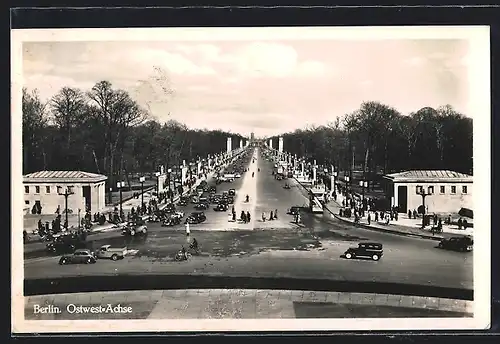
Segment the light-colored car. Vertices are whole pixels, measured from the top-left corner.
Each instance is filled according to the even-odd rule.
[[[241,174],[240,173],[236,173],[235,176],[235,178],[241,178]]]
[[[127,248],[126,247],[122,248],[114,248],[110,246],[112,245],[104,245],[100,247],[100,248],[96,253],[97,258],[102,259],[111,259],[115,261],[119,259],[123,259],[126,254],[127,250]]]
[[[185,215],[185,213],[181,211],[177,211],[170,216],[173,216],[180,218],[183,218]]]

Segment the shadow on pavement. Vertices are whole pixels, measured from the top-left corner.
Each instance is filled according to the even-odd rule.
[[[24,284],[24,290],[25,296],[49,294],[84,292],[109,291],[175,289],[236,289],[240,288],[251,289],[298,290],[388,294],[421,296],[468,300],[473,300],[473,290],[397,283],[338,281],[321,279],[273,278],[196,275],[159,275],[147,274],[141,275],[89,276],[81,276],[57,278],[25,279]]]

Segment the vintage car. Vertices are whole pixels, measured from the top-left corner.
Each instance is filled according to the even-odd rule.
[[[199,211],[197,212],[193,212],[186,218],[185,223],[194,224],[198,224],[203,222],[206,221],[206,216],[203,211]]]
[[[348,249],[344,252],[344,258],[348,259],[360,257],[365,258],[370,258],[375,261],[378,261],[383,255],[383,245],[379,243],[368,242],[358,243],[358,247],[352,247]]]
[[[165,227],[169,227],[173,226],[178,225],[181,223],[181,218],[172,214],[164,219],[162,222],[162,226]]]
[[[221,203],[223,202],[219,203],[213,208],[215,212],[216,211],[227,211],[228,209],[228,205],[225,203]]]
[[[68,234],[62,234],[64,235],[55,236],[53,241],[46,245],[46,250],[51,253],[58,254],[62,254],[73,253],[77,249],[82,249],[86,248],[86,241],[80,236]]]
[[[217,186],[210,186],[208,190],[209,193],[216,193],[217,188],[215,187]]]
[[[144,220],[142,219],[136,219],[138,220],[128,222],[125,226],[122,231],[122,235],[132,236],[147,235],[147,227]]]
[[[91,250],[87,249],[77,249],[73,254],[69,255],[64,255],[60,258],[59,263],[60,265],[71,264],[82,264],[80,263],[91,264],[96,263],[97,260],[94,254]]]
[[[180,206],[187,206],[189,203],[189,198],[184,196],[182,196],[179,200],[177,204]]]
[[[164,209],[163,207],[163,212],[168,213],[172,213],[176,211],[176,209],[175,204],[171,203],[168,203],[165,207]]]
[[[209,204],[204,202],[199,202],[194,208],[197,210],[205,210],[209,208]]]
[[[458,237],[453,237],[441,240],[438,245],[439,248],[458,251],[467,252],[471,252],[473,249],[473,240],[471,237],[465,236],[456,236]]]
[[[115,261],[119,259],[123,259],[126,254],[127,250],[127,248],[126,247],[122,248],[114,248],[110,246],[112,245],[102,245],[96,252],[95,256],[100,259],[110,259],[114,261]]]
[[[233,188],[232,188],[228,190],[228,195],[231,196],[235,196],[236,194],[236,190]]]

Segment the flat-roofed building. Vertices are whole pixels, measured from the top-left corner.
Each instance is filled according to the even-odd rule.
[[[429,195],[425,197],[425,203],[426,213],[456,213],[462,208],[473,209],[472,198],[473,176],[449,170],[414,170],[385,175],[384,177],[387,182],[386,189],[387,195],[391,200],[392,206],[397,206],[400,213],[405,213],[409,210],[418,210],[418,207],[423,204],[422,192]]]
[[[41,214],[54,214],[59,207],[61,215],[65,209],[65,196],[61,195],[67,191],[72,194],[68,197],[68,212],[76,214],[80,208],[83,213],[87,209],[94,213],[104,210],[105,204],[105,185],[107,177],[103,175],[88,172],[78,171],[39,171],[23,176],[24,196],[24,209],[29,208],[30,214],[34,206],[41,206]]]

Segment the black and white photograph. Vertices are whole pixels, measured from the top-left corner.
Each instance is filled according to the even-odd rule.
[[[489,28],[480,26],[393,27],[160,28],[114,29],[28,29],[11,31],[12,143],[12,332],[59,332],[393,330],[488,329],[490,318],[490,75]]]

